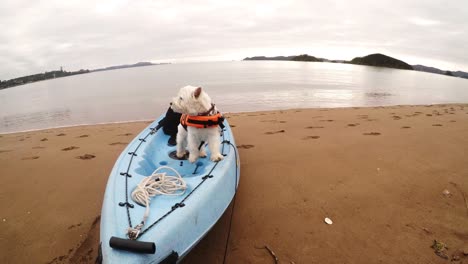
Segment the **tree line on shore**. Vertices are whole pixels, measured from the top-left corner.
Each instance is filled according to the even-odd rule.
[[[3,89],[11,87],[39,81],[56,78],[74,75],[87,73],[91,72],[89,70],[85,70],[81,69],[82,70],[69,72],[61,70],[42,73],[26,76],[16,78],[8,80],[2,81],[0,79],[0,89]]]

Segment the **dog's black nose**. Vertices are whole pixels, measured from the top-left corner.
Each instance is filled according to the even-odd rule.
[[[170,103],[171,107],[173,103],[171,101]]]

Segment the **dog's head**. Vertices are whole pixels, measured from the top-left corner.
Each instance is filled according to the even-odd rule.
[[[211,99],[208,95],[201,87],[189,86],[185,86],[180,89],[176,97],[174,97],[171,103],[171,108],[176,112],[184,114],[195,115],[208,111],[211,107]]]

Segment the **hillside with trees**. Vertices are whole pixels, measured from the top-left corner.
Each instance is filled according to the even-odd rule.
[[[381,54],[377,53],[378,54],[373,54],[362,57],[357,57],[353,59],[348,63],[352,64],[363,65],[372,66],[385,67],[399,69],[413,70],[412,66],[400,60]]]

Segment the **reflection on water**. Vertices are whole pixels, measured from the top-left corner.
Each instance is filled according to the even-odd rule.
[[[126,69],[85,74],[39,82],[0,91],[0,133],[72,125],[152,119],[156,118],[167,108],[168,103],[180,87],[189,84],[203,86],[223,112],[234,112],[285,109],[290,108],[372,106],[384,105],[450,103],[468,103],[468,80],[427,73],[344,64],[324,63],[264,61],[249,61],[247,62],[233,62],[178,64]]]

